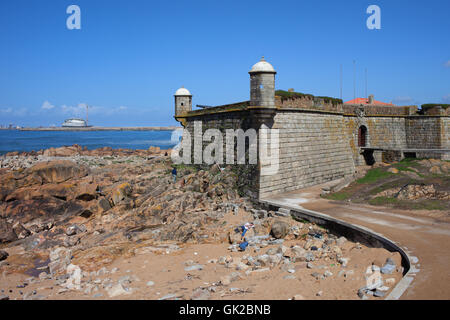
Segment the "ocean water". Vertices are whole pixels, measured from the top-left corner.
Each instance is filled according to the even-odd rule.
[[[37,151],[48,148],[75,145],[86,146],[89,150],[103,147],[135,149],[147,149],[151,146],[159,147],[164,150],[172,148],[178,143],[180,136],[179,131],[71,131],[30,131],[8,130],[0,130],[0,155],[13,151]]]

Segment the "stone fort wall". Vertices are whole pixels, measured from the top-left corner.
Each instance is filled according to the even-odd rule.
[[[351,175],[356,171],[347,139],[343,138],[344,130],[343,114],[328,113],[293,112],[287,110],[282,112],[262,113],[255,111],[238,111],[226,113],[218,113],[204,114],[187,118],[184,125],[191,135],[191,146],[192,162],[196,153],[202,152],[210,142],[202,142],[202,150],[194,150],[194,139],[201,141],[203,133],[208,129],[219,129],[224,136],[223,143],[224,157],[226,157],[225,133],[227,129],[254,129],[258,131],[262,123],[273,129],[279,129],[279,168],[275,175],[260,176],[259,165],[248,164],[248,158],[245,165],[235,165],[236,172],[246,194],[259,198],[278,193],[290,191],[341,178]],[[194,125],[196,120],[202,122],[202,133],[195,135]],[[234,150],[236,161],[236,148]]]
[[[441,147],[450,150],[450,117],[442,117],[441,120]],[[442,158],[444,160],[450,161],[450,153],[445,153]],[[447,108],[447,112],[450,111],[450,107],[448,110]]]
[[[344,105],[326,97],[315,97],[309,94],[292,98],[275,96],[275,106],[258,106],[249,101],[186,112],[175,116],[190,133],[192,141],[192,159],[212,142],[204,141],[200,150],[194,150],[194,139],[201,141],[203,133],[208,129],[219,129],[223,138],[224,166],[226,158],[226,129],[241,130],[255,129],[257,133],[263,123],[269,128],[279,129],[279,168],[275,174],[268,176],[261,175],[261,165],[259,159],[257,164],[233,165],[244,193],[255,198],[261,198],[278,193],[287,192],[350,176],[355,173],[356,166],[370,164],[374,162],[398,160],[404,149],[450,149],[450,118],[447,110],[439,108],[431,108],[421,115],[417,111],[417,106],[398,107],[366,105]],[[418,151],[415,156],[449,159],[450,153],[438,153]],[[363,125],[367,130],[365,147],[371,150],[362,149],[359,145],[359,130]],[[195,137],[194,130],[195,121],[202,122],[202,132]],[[236,159],[236,144],[233,151]]]
[[[246,187],[246,194],[256,198],[303,188],[342,178],[354,174],[356,165],[366,165],[366,159],[358,145],[358,128],[363,125],[367,128],[366,146],[373,148],[410,149],[450,149],[450,120],[448,116],[409,115],[410,108],[400,108],[395,110],[398,114],[382,115],[383,108],[366,109],[366,114],[361,114],[354,110],[354,114],[348,113],[319,110],[309,108],[276,108],[266,112],[250,109],[244,104],[235,104],[227,112],[227,106],[222,106],[216,110],[198,111],[197,115],[186,118],[184,125],[191,135],[192,139],[201,137],[194,137],[194,121],[202,121],[202,133],[211,128],[218,129],[223,133],[224,163],[226,155],[225,134],[227,129],[246,129],[254,128],[257,132],[263,122],[272,129],[279,129],[280,146],[279,150],[279,170],[275,175],[261,177],[259,165],[236,165],[236,173],[239,177],[242,185]],[[449,153],[418,152],[415,156],[449,159]],[[372,156],[376,162],[390,160],[384,151],[375,151]],[[203,142],[203,149],[211,142]],[[196,152],[192,148],[192,158]]]
[[[211,129],[219,129],[223,136],[223,166],[225,166],[227,158],[226,134],[226,130],[230,129],[234,130],[241,129],[245,131],[252,128],[257,128],[256,124],[252,122],[252,118],[248,112],[244,110],[236,110],[236,111],[224,113],[209,113],[187,118],[183,125],[185,129],[189,132],[191,139],[191,163],[194,163],[195,156],[200,157],[199,153],[203,153],[204,150],[212,141],[201,141],[206,130]],[[250,164],[248,160],[248,138],[247,140],[246,151],[247,157],[245,165],[237,165],[237,157],[236,146],[237,140],[234,140],[235,144],[233,149],[235,165],[233,167],[238,179],[238,188],[240,193],[254,198],[258,198],[259,182],[259,173],[258,166]],[[203,131],[195,133],[195,122],[201,122]],[[202,148],[197,151],[194,147],[194,139],[202,142]]]
[[[402,117],[372,116],[359,117],[355,116],[344,116],[344,124],[346,135],[347,135],[346,140],[351,150],[353,160],[357,166],[366,164],[366,160],[360,151],[358,144],[358,132],[360,127],[363,126],[367,127],[366,147],[381,148],[406,148],[405,118]],[[381,153],[375,151],[374,156],[374,161],[382,161]]]
[[[280,111],[275,114],[273,128],[280,130],[280,141],[279,170],[274,176],[260,176],[260,197],[299,189],[352,175],[356,171],[351,155],[350,148],[343,136],[344,127],[343,122],[343,116],[338,114]]]

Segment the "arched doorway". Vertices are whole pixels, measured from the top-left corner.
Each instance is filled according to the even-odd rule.
[[[358,132],[358,146],[361,147],[366,147],[367,141],[367,127],[363,125],[359,127]]]
[[[362,125],[361,125],[358,130],[358,146],[361,147],[367,147],[367,133],[368,131],[366,126]],[[373,154],[373,150],[371,150],[365,149],[362,153],[363,156],[365,161],[366,165],[372,165],[376,162],[375,161]]]

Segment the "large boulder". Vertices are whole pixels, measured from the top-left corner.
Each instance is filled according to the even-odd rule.
[[[66,270],[66,274],[70,276],[69,277],[66,282],[64,286],[68,289],[71,290],[75,289],[76,290],[80,290],[81,288],[81,282],[83,275],[82,276],[82,271],[80,267],[72,264],[69,264]]]
[[[31,232],[23,226],[20,222],[16,222],[13,226],[13,230],[16,235],[18,238],[19,239],[23,239],[31,235]]]
[[[9,255],[6,251],[2,250],[0,250],[0,261],[6,260]]]
[[[441,168],[440,167],[436,165],[437,166],[432,166],[429,170],[430,173],[435,174],[442,174]]]
[[[160,147],[158,147],[150,146],[148,150],[148,153],[151,154],[157,154],[161,153]]]
[[[241,242],[241,234],[240,232],[236,232],[233,230],[228,232],[228,240],[230,244],[236,244]]]
[[[305,249],[298,246],[295,246],[291,248],[284,253],[284,256],[290,258],[294,261],[306,261],[306,255],[307,251]]]
[[[0,201],[5,201],[6,198],[13,192],[14,192],[14,186],[13,186],[4,185],[0,186]],[[2,179],[2,183],[4,183],[3,181]],[[0,177],[0,178],[4,178],[2,177]]]
[[[43,155],[47,157],[68,157],[78,155],[82,150],[81,146],[77,145],[72,145],[74,146],[66,146],[58,148],[50,148],[43,151]]]
[[[77,163],[67,160],[55,160],[57,161],[42,162],[37,164],[30,168],[25,171],[25,174],[36,176],[42,178],[42,183],[59,183],[64,182],[71,179],[76,179],[84,177],[89,174],[89,170],[86,166],[75,164]]]
[[[448,162],[442,162],[441,167],[442,171],[446,173],[448,173],[450,170],[450,163]]]
[[[100,213],[103,213],[111,209],[111,205],[109,201],[104,197],[101,197],[98,201],[97,203],[98,209]]]
[[[63,200],[74,200],[76,193],[76,188],[74,184],[68,183],[62,183],[58,184],[47,184],[40,187],[34,192],[33,197],[34,198],[50,197],[54,197]]]
[[[281,220],[277,220],[272,224],[271,231],[272,236],[278,239],[281,239],[285,237],[289,232],[289,224]]]
[[[59,199],[51,197],[52,198],[47,198],[27,200],[16,200],[4,203],[0,207],[0,211],[2,211],[4,216],[12,219],[16,222],[20,221],[23,225],[37,218],[46,218],[55,216],[60,215],[64,212],[64,208],[65,202]]]
[[[70,265],[72,257],[72,251],[69,249],[61,247],[58,247],[51,251],[50,254],[49,259],[50,257],[50,263],[48,264],[50,271],[52,275],[58,274],[63,272],[67,270],[65,269]]]
[[[23,225],[28,227],[37,223],[41,222],[46,224],[51,223],[55,224],[69,217],[80,216],[87,218],[97,211],[97,208],[94,203],[82,201],[66,201],[53,197],[45,197],[40,199],[24,200],[17,200],[0,204],[0,210],[6,218],[14,220],[15,224],[19,222]],[[10,225],[8,228],[5,223],[0,222],[0,241],[5,242],[14,241],[16,237],[9,233],[4,233],[9,229],[13,229]],[[28,233],[17,225],[17,229],[15,233],[18,237],[20,233],[23,237]]]
[[[114,205],[116,205],[120,203],[120,202],[124,200],[129,196],[130,196],[132,192],[132,188],[130,184],[128,183],[122,183],[113,191],[111,195],[111,199]]]
[[[12,242],[18,239],[13,229],[12,224],[8,223],[5,219],[0,218],[0,244],[3,243],[7,243]]]
[[[98,195],[97,196],[98,185],[94,183],[86,183],[86,182],[80,184],[77,189],[76,195],[76,199],[78,200],[89,201],[96,199]]]
[[[73,199],[75,198],[75,186],[72,184],[48,184],[36,186],[18,188],[12,191],[5,197],[4,201],[9,202],[16,200],[29,200],[46,198],[51,197],[64,200]]]

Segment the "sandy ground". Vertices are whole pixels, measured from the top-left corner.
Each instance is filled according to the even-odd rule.
[[[23,283],[29,276],[21,274],[11,274],[1,279],[0,286],[11,299],[22,299],[24,294],[36,291],[38,295],[51,299],[151,299],[156,300],[173,293],[178,299],[190,299],[195,288],[207,288],[213,286],[216,292],[211,292],[207,299],[252,300],[286,300],[300,294],[306,299],[358,299],[357,290],[366,284],[364,275],[368,266],[374,261],[382,264],[389,256],[400,266],[400,256],[396,253],[390,253],[383,249],[368,248],[356,249],[354,243],[348,242],[345,246],[350,262],[346,268],[323,260],[313,262],[315,269],[307,269],[305,263],[296,263],[295,273],[286,272],[276,267],[268,271],[254,272],[248,275],[243,271],[238,271],[244,278],[234,281],[228,286],[217,284],[223,276],[236,272],[233,268],[228,268],[217,263],[211,263],[210,259],[217,259],[221,256],[241,257],[247,254],[254,254],[250,251],[232,253],[227,249],[228,245],[212,244],[188,245],[179,250],[168,254],[142,253],[130,258],[119,258],[107,269],[110,271],[115,268],[120,269],[115,273],[92,277],[92,282],[102,282],[105,278],[109,278],[116,282],[124,276],[129,276],[133,279],[130,285],[132,293],[110,298],[106,289],[100,289],[89,294],[77,291],[71,291],[56,293],[62,288],[55,285],[54,280],[46,280],[39,283],[33,283],[23,288],[16,288],[18,283]],[[204,270],[185,271],[187,261],[204,265]],[[327,270],[331,271],[334,275],[324,279],[315,279],[310,273],[317,272],[322,274]],[[394,278],[397,283],[401,277],[400,271],[390,275],[384,275],[384,278]],[[354,270],[352,275],[338,275],[341,270]],[[287,242],[286,246],[294,245],[296,240]],[[146,285],[150,281],[154,282],[151,286]],[[278,245],[273,245],[263,249],[274,247]]]
[[[325,299],[360,299],[357,294],[358,289],[366,285],[365,274],[368,267],[373,264],[382,266],[388,257],[394,260],[397,267],[392,275],[383,275],[383,279],[393,279],[393,283],[384,285],[389,288],[387,295],[402,277],[401,258],[399,253],[392,253],[384,249],[372,248],[347,241],[340,246],[344,257],[349,258],[349,264],[345,267],[328,257],[322,257],[312,262],[312,268],[308,268],[306,262],[294,262],[294,272],[278,265],[273,268],[262,266],[259,271],[241,270],[232,264],[227,266],[220,263],[219,258],[226,257],[235,263],[249,255],[254,257],[280,247],[278,243],[259,248],[250,247],[244,252],[230,252],[228,243],[194,244],[178,244],[178,250],[169,249],[175,244],[171,243],[155,245],[139,246],[134,255],[125,255],[117,257],[106,269],[106,274],[96,274],[83,278],[81,290],[65,290],[53,279],[29,281],[30,275],[3,271],[0,278],[0,294],[6,294],[11,299],[87,299],[91,300],[118,299],[148,299],[155,300],[165,298],[168,294],[170,299],[185,299],[198,298],[202,299],[253,300],[287,300],[297,295],[297,298],[318,300]],[[116,285],[120,279],[129,276],[131,281],[128,285],[129,292],[116,296],[110,296],[109,288],[103,286],[106,278]],[[245,221],[250,221],[250,214],[240,210],[238,214],[228,213],[225,218],[229,225],[238,225]],[[23,249],[18,246],[8,248],[10,263],[20,264],[20,259]],[[285,241],[282,245],[288,248],[297,245],[304,247],[305,239],[299,238]],[[229,284],[222,284],[220,279],[237,272],[241,275]],[[203,265],[203,270],[186,271],[185,268],[197,264]],[[94,289],[86,293],[86,283],[90,283]],[[323,277],[326,271],[332,272],[331,276]],[[71,262],[77,265],[77,257]],[[20,287],[24,283],[29,283],[26,287]],[[371,296],[370,299],[384,299]],[[201,291],[203,287],[207,293]],[[203,294],[197,296],[198,291]],[[111,271],[117,268],[116,273]]]
[[[322,199],[319,195],[323,185],[277,196],[269,199],[287,205],[301,207],[320,212],[350,223],[366,227],[389,238],[418,258],[420,270],[411,285],[401,297],[403,299],[450,299],[450,273],[448,269],[450,262],[450,213],[441,211],[409,211],[364,205],[338,202]]]

